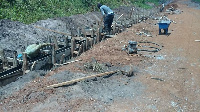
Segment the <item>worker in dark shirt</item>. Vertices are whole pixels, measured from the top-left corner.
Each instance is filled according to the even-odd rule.
[[[108,6],[100,4],[99,2],[97,5],[97,6],[100,10],[103,16],[104,22],[104,30],[105,32],[110,34],[112,22],[113,22],[114,14],[114,13]]]

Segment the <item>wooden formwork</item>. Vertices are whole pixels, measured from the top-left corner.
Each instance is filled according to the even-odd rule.
[[[82,28],[78,27],[77,30],[77,34],[75,38],[70,35],[62,32],[58,32],[53,30],[41,28],[42,27],[36,27],[43,30],[52,31],[56,33],[61,33],[59,34],[65,35],[64,39],[64,42],[58,42],[55,36],[49,37],[49,43],[55,43],[51,47],[51,53],[40,58],[36,60],[30,60],[28,62],[26,54],[23,54],[23,61],[22,68],[18,71],[20,74],[23,69],[23,74],[25,74],[27,70],[37,70],[42,68],[46,64],[50,64],[54,65],[66,63],[66,61],[72,57],[74,58],[75,57],[88,50],[93,47],[94,44],[97,44],[107,37],[106,36],[102,31],[103,28],[101,23],[97,22],[96,23],[96,24],[90,28]],[[130,21],[123,19],[119,20],[119,18],[123,16],[123,13],[114,23],[113,21],[112,30],[112,35],[114,35],[120,33],[126,29],[126,28],[131,27],[133,23],[138,23],[140,19],[140,16],[139,11],[133,9],[132,7],[131,12],[129,18]],[[11,59],[13,63],[12,68],[19,67],[20,61],[19,59],[16,59],[16,54],[13,54],[14,59]],[[3,61],[1,65],[0,63],[0,71],[2,71],[4,66],[7,66],[6,60],[7,60],[3,55]],[[58,47],[62,45],[63,46],[62,48]]]

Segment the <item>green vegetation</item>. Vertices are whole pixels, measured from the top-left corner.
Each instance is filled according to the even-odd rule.
[[[81,14],[89,12],[95,10],[93,9],[98,10],[96,6],[97,3],[99,2],[103,4],[105,4],[111,7],[112,8],[116,8],[122,5],[134,5],[145,8],[152,8],[147,4],[145,3],[150,2],[157,3],[161,0],[129,0],[131,1],[125,0],[0,0],[0,19],[10,19],[14,21],[19,21],[27,24],[35,22],[39,20],[45,19],[49,18],[62,17],[68,16],[76,14]]]
[[[200,3],[200,0],[193,0],[191,1],[196,2]]]

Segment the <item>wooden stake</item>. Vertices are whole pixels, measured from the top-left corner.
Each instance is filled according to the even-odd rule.
[[[13,67],[17,67],[18,64],[16,56],[17,56],[17,52],[15,50],[13,53]]]
[[[116,32],[116,23],[114,23],[113,26],[113,30],[112,34],[114,35]]]
[[[71,43],[71,56],[74,57],[75,44],[75,40],[72,36]]]
[[[56,58],[55,45],[52,45],[52,64],[54,65],[56,62]]]
[[[83,52],[87,51],[85,50],[86,46],[85,42],[81,43],[83,44]]]
[[[69,36],[65,37],[65,46],[68,47],[69,45],[68,41],[68,37]]]
[[[101,42],[100,41],[100,28],[97,28],[97,43]]]
[[[88,51],[89,41],[87,37],[85,37],[86,39],[86,51],[87,49]]]
[[[134,8],[134,7],[131,8],[130,18],[130,20],[133,14]]]
[[[7,57],[6,59],[4,48],[1,53],[2,54],[2,58],[3,68],[6,68],[8,65]]]
[[[100,74],[88,76],[76,79],[73,80],[60,83],[51,85],[46,87],[49,88],[54,88],[62,86],[66,85],[64,86],[68,85],[73,84],[73,83],[81,81],[92,78],[99,77],[106,75],[112,74],[118,72],[116,71],[112,71],[110,72],[100,73]]]
[[[80,55],[82,52],[83,46],[83,42],[79,47],[78,55]]]
[[[62,54],[60,62],[60,64],[62,64],[64,60],[65,56],[65,54]]]
[[[53,38],[55,46],[55,50],[58,50],[59,49],[58,44],[56,37],[57,36],[53,36]]]
[[[27,68],[27,63],[28,65],[27,60],[27,55],[24,51],[22,54],[23,54],[23,64],[22,68],[23,72],[23,76],[26,72]]]
[[[77,30],[78,35],[76,36],[80,37],[81,33],[80,35],[80,27],[78,27]]]

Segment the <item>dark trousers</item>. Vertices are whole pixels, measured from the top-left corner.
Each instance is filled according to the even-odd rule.
[[[113,21],[114,15],[114,13],[106,15],[106,17],[104,19],[104,26],[105,32],[110,32],[111,30],[111,26]]]

